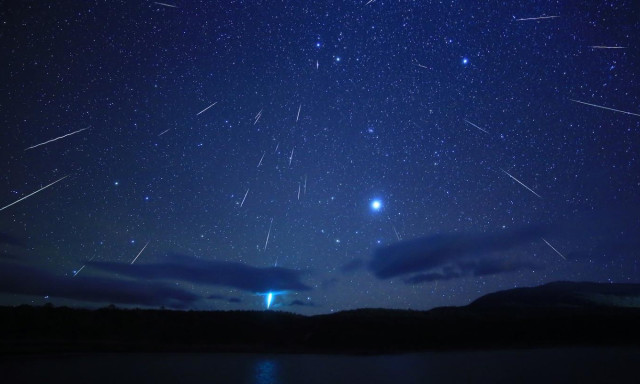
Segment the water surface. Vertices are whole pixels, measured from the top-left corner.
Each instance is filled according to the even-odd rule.
[[[3,382],[12,383],[232,383],[272,384],[283,383],[460,383],[476,382],[497,383],[627,383],[638,382],[635,367],[640,366],[640,348],[561,348],[556,349],[432,352],[397,355],[363,356],[340,355],[242,354],[74,354],[59,356],[4,357],[0,362]]]

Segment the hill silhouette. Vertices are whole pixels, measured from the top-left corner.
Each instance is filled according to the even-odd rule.
[[[580,308],[597,306],[620,307],[640,307],[640,284],[609,284],[586,282],[555,282],[530,288],[517,288],[493,293],[485,295],[471,303],[470,307],[537,307],[541,308],[558,307],[573,307]]]
[[[269,311],[179,311],[105,308],[97,310],[77,309],[62,307],[0,307],[0,353],[84,352],[98,351],[247,352],[371,353],[389,353],[439,349],[476,348],[522,348],[560,346],[640,345],[640,309],[632,305],[640,296],[640,285],[559,282],[532,288],[521,288],[489,294],[464,307],[445,307],[424,311],[377,309],[360,309],[325,315],[305,316],[290,313]]]

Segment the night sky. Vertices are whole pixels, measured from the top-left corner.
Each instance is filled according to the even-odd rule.
[[[552,2],[444,1],[177,1],[164,4],[142,1],[13,1],[0,4],[0,168],[0,304],[148,307],[191,309],[265,309],[271,291],[271,309],[311,314],[366,307],[425,309],[446,305],[464,305],[488,292],[561,280],[639,283],[640,233],[640,9],[635,1]]]

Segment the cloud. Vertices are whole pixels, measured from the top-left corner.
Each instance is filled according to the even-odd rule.
[[[27,247],[25,242],[21,239],[17,237],[4,233],[0,233],[0,245],[7,245],[25,248]]]
[[[316,305],[312,302],[307,301],[307,302],[300,300],[296,299],[285,305],[286,306],[298,306],[311,307],[315,307]]]
[[[623,238],[622,240],[614,239],[615,240],[608,239],[598,242],[592,247],[588,249],[576,251],[572,251],[566,254],[566,257],[570,260],[576,261],[595,260],[593,259],[603,260],[603,262],[610,261],[612,257],[619,257],[628,256],[635,257],[640,255],[640,241],[635,239]]]
[[[303,291],[312,289],[300,281],[301,271],[278,267],[258,268],[234,262],[211,261],[180,255],[170,255],[168,261],[157,263],[140,263],[132,265],[123,263],[101,262],[92,262],[86,264],[98,269],[138,279],[157,280],[178,280],[196,284],[230,287],[254,293],[258,292],[279,291]]]
[[[490,234],[454,234],[438,235],[403,241],[376,250],[368,266],[375,276],[380,279],[392,278],[403,275],[425,273],[411,277],[407,282],[413,284],[420,282],[448,279],[465,276],[474,276],[489,275],[523,269],[535,266],[531,263],[503,264],[498,260],[489,258],[487,254],[507,250],[532,241],[539,241],[541,237],[548,233],[549,229],[537,226],[531,226],[513,231],[506,231]]]
[[[24,257],[18,254],[22,252],[15,248],[21,248],[26,249],[27,247],[26,242],[21,238],[5,233],[0,233],[0,260],[18,260]]]
[[[241,299],[236,297],[232,297],[230,298],[225,296],[219,295],[210,295],[206,297],[206,298],[210,300],[217,300],[226,301],[229,303],[241,303],[242,301]]]
[[[86,277],[81,275],[74,277],[57,275],[39,268],[13,263],[0,263],[0,292],[28,295],[58,297],[98,303],[106,302],[111,303],[152,306],[167,306],[177,308],[183,308],[196,301],[200,297],[189,292],[160,283],[141,282],[111,278],[107,277],[91,276]]]
[[[417,284],[431,282],[438,280],[448,280],[457,278],[473,276],[472,277],[486,276],[523,270],[528,270],[540,268],[541,267],[531,262],[523,261],[511,261],[493,258],[494,259],[483,259],[457,263],[445,266],[441,271],[418,274],[410,277],[404,280],[406,284]]]
[[[340,270],[344,273],[348,274],[353,273],[363,268],[364,268],[365,264],[363,260],[358,258],[356,258],[341,266]]]
[[[0,252],[0,259],[17,260],[21,258],[18,255],[4,251]]]

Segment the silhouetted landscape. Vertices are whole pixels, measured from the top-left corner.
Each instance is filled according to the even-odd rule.
[[[566,346],[640,346],[640,284],[606,284],[561,282],[530,288],[521,288],[489,294],[464,307],[445,307],[424,311],[375,309],[363,309],[309,317],[290,313],[267,311],[185,311],[105,308],[94,310],[47,306],[41,307],[24,306],[0,308],[0,350],[4,354],[63,352],[242,352],[351,353],[374,354],[450,349],[528,348]]]

